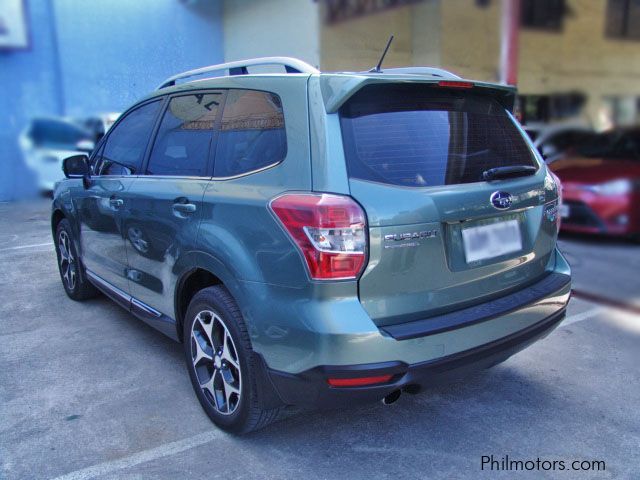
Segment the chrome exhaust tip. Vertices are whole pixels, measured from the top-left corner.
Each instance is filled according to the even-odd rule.
[[[386,396],[382,399],[382,403],[385,405],[390,405],[394,403],[400,398],[401,394],[401,389],[400,391],[399,389],[392,392]]]

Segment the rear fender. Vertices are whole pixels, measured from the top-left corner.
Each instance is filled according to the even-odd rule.
[[[185,280],[196,270],[201,269],[206,271],[218,278],[229,291],[242,311],[242,306],[244,303],[244,294],[234,276],[224,263],[210,254],[200,251],[194,251],[181,256],[176,262],[174,266],[174,275],[177,280],[175,284],[174,293],[174,314],[177,321],[177,328],[181,329],[181,321],[179,309],[179,295]]]

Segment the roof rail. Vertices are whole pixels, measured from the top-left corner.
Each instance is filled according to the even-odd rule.
[[[276,65],[283,66],[287,73],[306,73],[311,74],[320,73],[317,69],[303,61],[295,58],[287,57],[262,57],[219,64],[200,68],[184,72],[170,77],[160,84],[157,89],[160,89],[175,85],[177,80],[208,73],[227,70],[229,75],[244,75],[248,74],[247,67],[253,66]]]

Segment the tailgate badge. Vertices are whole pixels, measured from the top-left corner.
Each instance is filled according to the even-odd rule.
[[[511,194],[501,191],[496,191],[491,195],[490,200],[492,204],[496,209],[501,210],[505,210],[511,207],[513,201]]]
[[[420,244],[414,240],[437,237],[438,233],[436,229],[433,230],[419,231],[384,235],[384,239],[385,243],[406,242],[393,245],[385,245],[385,248],[410,247],[416,247]]]

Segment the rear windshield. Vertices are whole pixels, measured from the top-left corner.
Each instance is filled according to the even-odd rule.
[[[496,100],[466,91],[456,91],[420,85],[376,85],[363,88],[350,99],[340,111],[345,154],[350,177],[396,185],[419,187],[467,183],[482,181],[482,172],[495,167],[522,165],[537,166],[531,151],[508,113]]]

